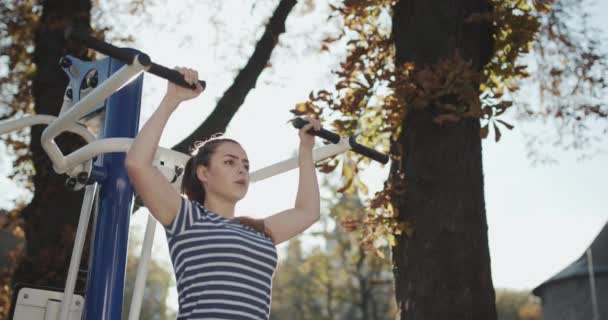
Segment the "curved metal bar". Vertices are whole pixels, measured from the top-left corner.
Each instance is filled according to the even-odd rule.
[[[104,100],[127,83],[134,77],[141,73],[146,68],[141,64],[136,61],[130,65],[126,65],[116,72],[99,86],[53,122],[43,131],[41,138],[41,143],[43,148],[47,153],[53,164],[54,170],[58,173],[63,173],[82,162],[74,162],[69,159],[75,158],[65,157],[57,145],[54,140],[57,136],[97,106]]]
[[[6,121],[0,123],[0,135],[23,129],[24,128],[36,125],[47,125],[51,123],[57,119],[57,117],[48,115],[33,115],[29,116],[26,116],[18,119]],[[85,126],[79,123],[74,123],[65,130],[79,135],[88,142],[93,142],[96,138]]]
[[[58,118],[50,115],[32,115],[30,116],[26,116],[19,119],[6,121],[0,123],[0,135],[23,129],[23,128],[38,125],[48,125],[54,122]],[[85,126],[79,123],[73,123],[65,131],[71,132],[80,136],[88,143],[93,142],[96,138]],[[83,171],[90,171],[92,167],[92,162],[83,163],[83,162],[78,165],[73,167],[71,171],[66,173],[71,176],[74,176]]]

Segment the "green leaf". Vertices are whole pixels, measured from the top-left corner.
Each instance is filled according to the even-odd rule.
[[[395,236],[391,234],[390,233],[387,237],[388,242],[391,247],[395,246],[396,244]]]
[[[368,195],[369,193],[368,187],[367,186],[361,179],[357,177],[355,181],[358,188],[364,195]]]

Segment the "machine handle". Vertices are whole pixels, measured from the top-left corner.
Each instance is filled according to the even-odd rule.
[[[68,28],[65,33],[65,39],[70,40],[83,45],[94,50],[128,64],[132,64],[136,58],[137,58],[142,65],[149,67],[147,71],[151,73],[181,86],[188,88],[195,89],[195,85],[187,83],[184,79],[183,75],[177,71],[152,62],[147,54],[143,53],[138,54],[123,49],[101,40],[95,38],[87,33],[77,29],[72,28]],[[204,90],[206,87],[206,82],[199,79],[199,83]]]
[[[388,156],[377,151],[375,149],[369,148],[356,142],[355,138],[351,136],[349,139],[349,143],[352,151],[359,154],[384,164],[388,163],[389,158]],[[308,133],[322,138],[336,144],[339,143],[340,139],[341,139],[339,135],[335,133],[322,128],[318,131],[312,129],[306,132]],[[299,129],[305,126],[309,122],[297,116],[292,122],[293,126]]]

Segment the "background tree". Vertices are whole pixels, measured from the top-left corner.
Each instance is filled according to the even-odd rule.
[[[342,134],[361,133],[359,141],[391,153],[394,165],[384,190],[372,198],[362,222],[363,244],[376,244],[375,238],[388,235],[388,242],[398,244],[403,256],[396,255],[398,289],[406,288],[407,278],[399,278],[400,270],[419,262],[432,264],[444,259],[462,266],[452,252],[438,249],[429,255],[405,251],[416,247],[434,235],[447,236],[470,226],[475,229],[468,241],[485,244],[485,214],[483,210],[483,192],[478,179],[473,191],[476,200],[453,197],[446,199],[437,197],[461,191],[460,183],[470,170],[472,176],[481,177],[478,144],[475,140],[476,120],[481,119],[479,135],[486,137],[491,129],[498,141],[501,126],[512,128],[499,116],[511,107],[509,100],[527,71],[517,58],[528,51],[530,44],[541,44],[557,55],[539,62],[539,66],[546,66],[564,56],[571,58],[565,69],[547,67],[548,75],[564,80],[563,85],[584,81],[572,88],[579,90],[598,90],[604,88],[603,81],[605,57],[590,38],[573,38],[568,32],[572,24],[559,25],[565,14],[586,6],[571,0],[557,1],[549,12],[548,2],[510,0],[469,3],[445,1],[433,8],[421,1],[402,2],[396,7],[396,1],[345,1],[335,6],[335,17],[343,21],[351,52],[336,74],[340,77],[335,90],[314,93],[310,102],[297,106],[298,111],[333,110],[340,119],[333,124]],[[0,45],[4,59],[10,66],[2,83],[3,100],[8,106],[5,117],[20,116],[19,112],[29,112],[35,108],[27,91],[34,76],[40,74],[61,76],[56,65],[57,52],[59,37],[49,36],[41,46],[34,44],[34,30],[59,32],[65,21],[75,17],[79,21],[90,21],[89,14],[75,15],[69,10],[62,10],[57,1],[21,2],[2,1],[3,41]],[[573,108],[554,113],[538,112],[552,119],[559,119],[580,133],[584,119],[604,119],[607,107],[600,102],[584,103],[559,99]],[[407,312],[447,312],[448,306],[456,306],[455,310],[470,310],[466,301],[449,301],[434,311],[427,311],[431,304],[416,302],[416,292],[397,292],[403,318]],[[7,225],[16,230],[20,219],[25,218],[24,234],[33,233],[35,216],[52,217],[48,210],[42,208],[43,201],[35,200],[30,206],[39,208],[24,215],[13,215]],[[365,160],[354,157],[354,161],[341,163],[346,185],[355,184],[363,193],[366,188],[355,173],[368,164]],[[63,179],[40,179],[33,180],[36,186],[35,199],[44,199],[62,188]],[[42,245],[49,243],[32,237],[28,241],[28,262],[44,252]],[[67,268],[67,254],[58,254],[55,265],[64,264],[39,279],[62,278],[58,274]],[[70,217],[73,225],[80,201],[76,195],[62,214]],[[45,91],[53,100],[36,91],[37,101],[57,101],[63,93],[57,84],[55,92]],[[441,284],[441,277],[413,284],[420,287],[418,294]],[[14,136],[9,140],[19,158],[27,146]],[[489,264],[483,247],[472,255],[481,255],[482,269]],[[338,158],[325,163],[324,171],[339,166]],[[31,175],[34,166],[20,158],[19,162]],[[472,154],[460,147],[460,142],[471,143]],[[492,312],[489,298],[480,310]],[[37,177],[44,177],[42,172],[52,173],[47,164],[46,171],[36,169]],[[44,154],[38,153],[33,163],[41,163]],[[463,210],[445,211],[452,203]],[[73,239],[73,226],[68,228],[66,238]],[[481,292],[491,290],[491,284],[484,283]],[[440,210],[431,210],[425,204],[436,204]],[[61,83],[60,78],[54,78],[45,84]],[[33,51],[40,60],[28,61]],[[420,207],[429,211],[426,215],[416,211]],[[240,105],[242,100],[236,98],[228,100]],[[275,40],[280,31],[266,38]],[[329,37],[325,43],[340,43]],[[71,146],[67,142],[61,145],[68,151]],[[442,29],[436,28],[450,23],[456,24]],[[550,47],[559,40],[563,46]],[[590,53],[580,57],[572,52]],[[455,274],[455,281],[466,274]],[[461,48],[457,56],[451,49]],[[482,270],[487,280],[489,270]],[[430,50],[437,44],[442,45],[436,50]],[[401,32],[390,34],[392,28]],[[469,217],[471,210],[479,213]],[[409,16],[415,10],[421,14]],[[458,132],[468,130],[463,137]],[[448,241],[437,241],[441,246]],[[563,47],[580,51],[558,49]],[[16,74],[24,76],[17,81]],[[472,258],[465,254],[461,259]]]
[[[336,130],[344,135],[359,134],[359,141],[390,153],[392,161],[390,173],[384,189],[369,199],[367,214],[349,221],[364,229],[362,243],[369,243],[384,235],[394,244],[393,253],[397,301],[402,319],[496,319],[496,315],[488,249],[481,155],[481,140],[492,130],[497,142],[501,136],[501,127],[514,128],[499,117],[514,104],[511,99],[529,73],[520,58],[534,48],[539,51],[550,48],[537,56],[539,70],[549,70],[552,81],[540,86],[540,92],[554,96],[571,94],[563,86],[571,86],[572,92],[602,96],[605,92],[605,54],[596,51],[598,43],[568,32],[567,14],[573,1],[557,1],[551,10],[551,1],[447,1],[344,1],[335,7],[335,14],[344,24],[343,38],[348,41],[349,53],[336,73],[338,79],[334,89],[312,92],[309,101],[297,105],[294,112],[313,112],[321,116],[327,110]],[[551,110],[566,110],[570,112],[539,112],[545,116],[553,115],[577,133],[581,122],[605,118],[607,107],[604,102],[557,98],[561,104],[545,104]],[[346,187],[363,184],[355,174],[370,162],[352,153],[325,162],[323,170],[330,171],[341,165]],[[572,64],[557,66],[566,56]],[[535,115],[527,109],[524,114]],[[327,44],[337,40],[328,38]]]
[[[271,319],[280,319],[288,317],[299,319],[395,319],[396,306],[394,298],[389,248],[383,248],[380,252],[388,256],[384,257],[366,252],[359,244],[357,232],[347,232],[336,223],[337,219],[348,216],[355,216],[361,214],[364,208],[356,194],[349,193],[337,198],[325,199],[329,214],[322,217],[320,225],[308,234],[322,244],[313,248],[306,254],[302,252],[300,238],[293,238],[288,244],[286,257],[280,265],[273,282],[273,307]],[[331,191],[337,188],[326,185]]]
[[[525,291],[502,289],[496,289],[496,305],[498,320],[540,320],[542,316],[540,303],[536,297],[532,296],[530,291]]]
[[[171,286],[175,286],[173,274],[171,272],[171,267],[164,266],[155,260],[150,260],[148,266],[148,272],[139,319],[162,320],[176,319],[176,310],[172,309],[168,304],[169,290]],[[124,297],[124,302],[122,312],[122,319],[128,319],[132,296],[135,282],[137,267],[140,261],[139,256],[142,244],[141,229],[139,235],[129,240]]]
[[[311,280],[314,276],[314,272],[322,272],[325,270],[312,270],[305,265],[307,260],[302,251],[301,243],[299,239],[292,239],[289,243],[286,249],[286,258],[279,266],[273,280],[272,305],[271,319],[281,319],[287,317],[293,318],[298,320],[311,319],[328,319],[324,314],[326,308],[323,305],[323,296],[318,288]]]
[[[85,48],[65,45],[63,38],[63,31],[68,24],[90,30],[90,18],[91,4],[87,1],[28,1],[18,2],[2,1],[3,32],[2,55],[9,60],[8,76],[2,78],[2,91],[5,105],[3,119],[30,113],[45,114],[58,114],[67,82],[67,78],[57,63],[62,55],[70,54],[82,59],[91,59]],[[31,129],[29,137],[15,138],[9,135],[8,142],[17,156],[15,163],[22,178],[33,173],[33,185],[29,185],[33,192],[32,201],[17,215],[13,215],[8,223],[13,228],[21,228],[20,224],[13,221],[22,219],[22,226],[26,241],[25,252],[13,277],[13,283],[26,282],[38,285],[60,286],[63,281],[71,246],[56,245],[72,242],[75,232],[75,227],[82,197],[82,192],[66,192],[63,187],[64,177],[55,174],[40,144],[40,136],[43,129],[38,126]],[[81,139],[69,134],[62,134],[58,139],[58,143],[64,152],[69,152],[82,145]],[[82,280],[78,285],[78,289],[82,290]]]

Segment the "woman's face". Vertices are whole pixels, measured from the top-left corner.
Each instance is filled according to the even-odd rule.
[[[243,148],[238,144],[231,142],[224,142],[217,146],[214,153],[211,156],[209,166],[199,166],[197,173],[198,177],[203,183],[207,194],[212,193],[228,200],[235,202],[242,199],[246,195],[249,184],[249,162],[246,154]]]

